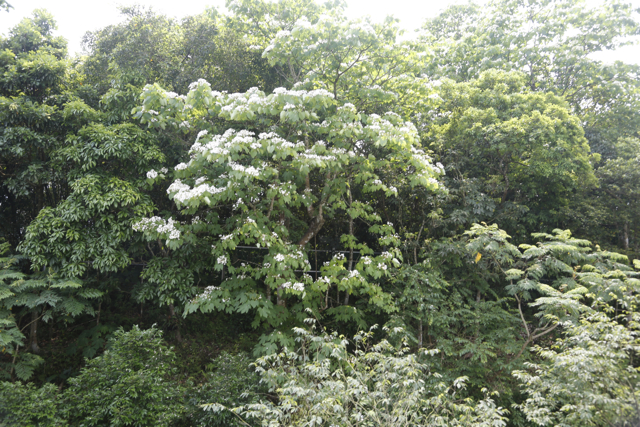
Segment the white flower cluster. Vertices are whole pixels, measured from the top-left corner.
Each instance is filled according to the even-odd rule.
[[[188,165],[185,163],[180,163],[173,168],[176,170],[183,170],[187,169]]]
[[[275,261],[282,262],[285,260],[285,256],[282,254],[278,254],[274,257]]]
[[[316,154],[314,153],[309,153],[305,152],[300,154],[300,157],[311,160],[322,161],[335,161],[337,157],[330,155],[324,155],[326,156]]]
[[[246,167],[237,163],[233,162],[229,162],[228,164],[234,171],[242,173],[248,175],[256,177],[260,175],[260,169],[254,168],[256,167],[250,166]]]
[[[181,232],[177,229],[175,227],[176,222],[171,218],[166,221],[159,217],[155,216],[150,218],[143,218],[132,226],[133,230],[144,232],[153,230],[160,234],[168,234],[168,240],[175,240],[180,238]]]
[[[292,283],[290,282],[286,282],[281,285],[282,288],[287,289],[291,289],[300,292],[304,291],[304,284],[299,282]]]
[[[216,262],[218,263],[216,264],[226,265],[228,261],[226,256],[223,255],[218,257]]]
[[[168,173],[168,169],[165,167],[164,167],[160,169],[160,172],[164,174],[167,174]]]
[[[201,130],[198,134],[196,138],[196,144],[199,140],[199,139],[208,134],[208,131],[206,130]]]
[[[206,81],[206,80],[201,78],[197,81],[190,84],[189,86],[189,90],[193,90],[199,88],[197,87],[203,85],[210,89],[211,84]]]
[[[240,206],[241,205],[245,204],[244,203],[242,199],[243,198],[239,198],[234,204],[232,207],[232,210],[237,210]]]
[[[299,97],[305,99],[320,97],[327,97],[333,99],[334,97],[332,93],[324,89],[317,89],[309,91],[303,90],[289,90],[285,88],[282,87],[274,89],[273,93],[276,95],[285,95],[295,97]]]
[[[148,179],[155,179],[158,175],[158,174],[155,170],[151,169],[153,170],[148,171],[146,175]]]
[[[257,112],[262,108],[270,108],[274,106],[272,102],[272,97],[265,97],[265,94],[256,87],[252,87],[246,93],[235,93],[221,96],[218,103],[221,107],[221,116],[230,118],[234,112],[242,114],[252,112]]]
[[[188,185],[183,183],[178,179],[170,185],[167,190],[167,194],[175,193],[173,195],[173,199],[183,204],[192,199],[197,198],[208,192],[212,195],[218,194],[226,190],[223,188],[218,188],[212,185],[202,183],[192,188]]]
[[[213,291],[218,291],[222,289],[219,287],[213,286],[209,286],[207,287],[206,287],[203,293],[199,295],[198,295],[197,299],[208,299]]]

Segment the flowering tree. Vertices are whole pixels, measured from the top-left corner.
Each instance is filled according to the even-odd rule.
[[[401,186],[420,186],[436,190],[441,167],[432,164],[427,154],[419,148],[415,126],[391,112],[381,115],[359,113],[352,104],[336,104],[333,94],[325,90],[288,90],[281,87],[268,96],[255,88],[239,95],[213,92],[206,81],[197,81],[185,98],[165,92],[157,86],[148,86],[142,96],[146,100],[136,115],[153,126],[190,126],[190,117],[214,116],[247,128],[241,130],[229,129],[216,135],[202,130],[189,152],[189,161],[175,166],[174,182],[166,189],[185,219],[190,217],[190,223],[170,218],[143,218],[134,226],[152,240],[163,239],[169,249],[198,246],[209,248],[213,269],[228,274],[219,286],[211,286],[187,304],[187,312],[220,310],[243,312],[256,308],[260,318],[275,326],[281,324],[286,310],[284,300],[299,301],[318,310],[326,310],[326,295],[330,287],[353,294],[366,295],[372,303],[387,310],[392,308],[390,297],[376,283],[401,256],[396,248],[398,238],[391,224],[385,224],[363,197],[376,191],[393,198]],[[315,280],[306,273],[312,268],[304,249],[329,220],[345,214],[351,219],[369,223],[369,233],[378,236],[378,245],[389,249],[376,256],[368,243],[357,241],[352,232],[341,237],[345,248],[359,250],[361,256],[357,263],[341,254],[335,256],[322,267],[322,275]],[[237,246],[254,248],[249,256],[238,256]],[[166,174],[149,171],[149,180],[163,180]],[[381,180],[393,170],[393,182]],[[281,308],[273,310],[272,293]],[[358,313],[351,313],[346,316],[357,319]],[[262,128],[265,132],[249,130]]]

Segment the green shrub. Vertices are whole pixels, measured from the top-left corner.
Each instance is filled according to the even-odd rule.
[[[207,381],[190,389],[188,393],[187,416],[190,426],[216,426],[233,427],[241,425],[235,416],[229,412],[218,412],[204,411],[199,405],[205,404],[209,402],[218,402],[230,407],[235,407],[247,404],[258,403],[260,399],[267,391],[266,386],[261,385],[259,375],[249,367],[253,360],[247,353],[232,354],[224,352],[214,359],[211,364],[207,366]]]
[[[32,384],[24,384],[20,382],[0,382],[0,427],[42,427],[65,426],[69,424],[61,417],[60,404],[60,395],[55,385],[51,384],[46,384],[38,389]]]
[[[151,426],[155,427],[168,426],[184,412],[181,396],[184,390],[178,385],[167,380],[171,373],[175,357],[173,350],[164,344],[160,331],[154,327],[148,330],[141,330],[135,325],[130,332],[116,331],[110,343],[110,348],[101,356],[95,359],[88,360],[78,376],[69,380],[70,386],[64,394],[72,425],[91,426]]]

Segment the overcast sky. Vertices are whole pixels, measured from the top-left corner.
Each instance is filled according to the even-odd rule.
[[[69,50],[71,54],[80,53],[82,36],[85,32],[95,30],[117,22],[121,19],[117,7],[121,5],[141,4],[151,6],[158,12],[179,18],[200,13],[208,6],[215,7],[224,12],[224,0],[64,0],[8,0],[15,7],[8,12],[0,11],[0,33],[5,34],[22,19],[30,15],[34,9],[43,8],[52,13],[58,24],[58,34],[64,36],[69,42]],[[346,13],[353,18],[369,15],[375,21],[379,21],[389,14],[399,19],[402,26],[411,33],[420,26],[426,18],[436,16],[438,12],[450,4],[467,2],[462,0],[347,0],[349,7]],[[640,63],[640,45],[623,48],[620,52],[600,54],[597,58],[605,61],[622,60],[626,62]],[[640,7],[640,0],[630,0],[636,7]],[[589,0],[590,3],[596,3],[602,0]]]

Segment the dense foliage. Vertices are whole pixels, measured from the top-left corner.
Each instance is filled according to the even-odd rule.
[[[617,0],[594,5],[577,0],[494,0],[484,7],[471,4],[451,6],[425,23],[416,39],[402,42],[397,21],[348,20],[343,2],[237,0],[229,3],[227,16],[211,8],[180,21],[141,7],[122,7],[123,21],[84,35],[84,55],[71,58],[50,13],[38,9],[0,39],[0,426],[395,426],[635,426],[640,418],[640,67],[622,62],[602,64],[592,54],[629,44],[640,31],[639,11]],[[8,2],[0,0],[0,13],[13,13]]]

